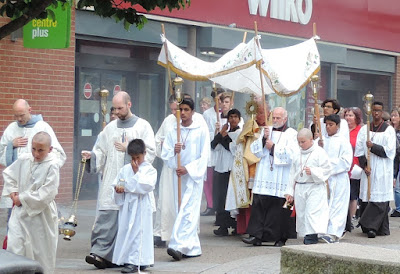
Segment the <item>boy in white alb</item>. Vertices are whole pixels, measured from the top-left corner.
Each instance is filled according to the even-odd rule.
[[[154,264],[153,231],[152,215],[155,210],[155,206],[153,192],[157,178],[157,172],[153,166],[144,160],[146,152],[146,146],[142,139],[134,139],[129,144],[127,150],[132,159],[130,164],[125,165],[120,171],[113,183],[114,189],[114,197],[116,204],[120,206],[118,220],[118,229],[112,262],[118,265],[126,265],[121,271],[123,273],[133,273],[138,271],[138,269],[143,270],[147,267]]]
[[[333,114],[325,117],[327,136],[324,138],[323,147],[328,154],[331,167],[331,175],[328,181],[329,183],[329,219],[327,232],[329,234],[321,237],[328,243],[337,242],[344,233],[347,219],[350,195],[350,182],[348,174],[353,160],[352,155],[353,150],[349,141],[344,137],[339,134],[341,120],[338,114]]]
[[[19,155],[18,159],[3,171],[4,185],[2,196],[9,196],[12,200],[14,204],[8,225],[9,225],[7,250],[15,254],[23,256],[38,261],[44,269],[45,273],[52,273],[55,267],[58,238],[58,225],[57,208],[54,199],[58,192],[59,180],[59,158],[52,151],[51,138],[48,133],[42,131],[35,134],[32,139],[32,152]]]
[[[300,130],[297,137],[300,148],[300,154],[296,155],[290,171],[289,179],[289,183],[287,187],[285,196],[288,203],[294,203],[296,210],[296,230],[299,236],[304,238],[304,244],[314,244],[318,243],[318,234],[325,234],[327,231],[329,216],[326,181],[330,175],[330,169],[329,159],[324,149],[318,146],[313,140],[313,135],[311,130],[305,128]]]

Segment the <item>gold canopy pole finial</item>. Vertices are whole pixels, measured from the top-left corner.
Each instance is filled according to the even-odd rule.
[[[315,131],[316,134],[320,139],[322,142],[323,140],[321,133],[321,130],[320,113],[318,101],[318,94],[317,87],[319,79],[319,77],[318,75],[314,75],[311,77],[313,93],[314,105],[314,114],[316,118]]]
[[[366,113],[367,121],[367,141],[370,141],[370,116],[372,112],[372,103],[374,99],[374,97],[369,91],[363,98],[365,105],[364,104],[364,109]],[[370,164],[371,152],[369,147],[367,150],[367,167],[368,171],[371,171],[371,162]],[[371,179],[369,174],[367,177],[368,182],[367,195],[368,201],[370,200],[371,190]]]
[[[180,124],[181,116],[180,109],[179,105],[182,103],[183,99],[182,87],[184,80],[180,77],[176,77],[173,81],[174,86],[175,90],[175,95],[178,105],[177,112],[176,110],[177,130],[177,142],[181,142],[181,129]],[[180,210],[181,202],[181,181],[182,181],[180,176],[178,176],[178,210]],[[177,153],[177,168],[181,167],[181,157],[180,153]]]
[[[105,115],[107,114],[107,98],[109,94],[109,91],[107,89],[103,89],[99,91],[99,94],[101,98],[101,109],[103,118],[103,122],[102,126],[103,130],[106,125]]]

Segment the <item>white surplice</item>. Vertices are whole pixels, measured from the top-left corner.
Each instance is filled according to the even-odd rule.
[[[159,194],[157,204],[157,209],[154,227],[154,236],[159,236],[164,241],[168,241],[171,236],[174,223],[176,216],[176,210],[174,204],[174,196],[173,194],[176,190],[176,185],[172,183],[173,179],[173,169],[169,168],[167,164],[163,163],[159,181]],[[172,114],[171,114],[165,118],[161,126],[157,132],[155,136],[156,146],[156,153],[157,157],[161,157],[162,145],[168,132],[172,130],[176,127],[176,117]]]
[[[341,237],[345,229],[347,219],[350,195],[350,184],[348,172],[350,170],[353,159],[353,151],[350,142],[338,133],[334,135],[325,137],[324,142],[324,148],[328,155],[331,167],[331,175],[328,181],[330,194],[329,197],[329,220],[327,232],[328,234],[338,236],[336,237]]]
[[[232,132],[228,132],[228,136],[231,138],[232,142],[230,142],[229,146],[229,150],[225,149],[225,147],[221,144],[220,143],[215,147],[214,152],[214,156],[216,161],[215,164],[215,171],[221,173],[223,173],[231,171],[232,167],[234,154],[235,152],[236,142],[241,132],[241,131],[240,127],[238,129]]]
[[[153,166],[147,162],[143,162],[139,167],[138,173],[134,174],[131,164],[125,165],[120,171],[112,186],[114,187],[118,184],[120,179],[126,180],[124,183],[125,193],[116,193],[114,189],[114,197],[116,204],[120,207],[118,219],[118,231],[115,244],[112,262],[117,265],[132,264],[139,266],[148,266],[154,263],[154,249],[152,227],[153,229],[152,215],[153,213],[151,197],[157,180],[157,172]]]
[[[154,133],[150,124],[145,120],[138,117],[136,123],[130,127],[121,127],[121,121],[118,119],[110,122],[99,135],[97,141],[92,150],[92,157],[90,161],[90,172],[97,172],[102,171],[103,175],[102,182],[99,189],[98,202],[98,210],[118,210],[119,208],[114,201],[112,184],[118,173],[123,166],[130,161],[130,156],[125,152],[121,152],[116,149],[114,143],[117,142],[121,142],[125,137],[128,142],[134,139],[138,138],[143,140],[146,146],[146,154],[145,158],[146,162],[152,163],[155,157],[155,148]],[[155,200],[153,203],[155,208]]]
[[[328,156],[324,149],[318,146],[315,140],[314,143],[308,150],[300,150],[300,153],[296,153],[289,175],[289,183],[285,193],[294,197],[294,201],[296,212],[296,230],[299,236],[303,237],[305,235],[318,233],[325,234],[327,231],[329,216],[329,211],[327,195],[327,190],[325,181],[329,178],[331,169]],[[311,171],[311,175],[306,174],[303,167],[309,167]]]
[[[370,131],[370,135],[371,141],[375,144],[382,146],[386,154],[387,158],[380,157],[371,152],[371,176],[371,194],[369,202],[385,202],[393,200],[393,161],[396,151],[396,133],[392,126],[388,126],[384,132],[374,132]],[[354,156],[357,157],[363,156],[367,157],[367,148],[366,144],[367,138],[367,125],[364,125],[360,130],[358,134],[357,139]],[[368,185],[368,180],[365,172],[362,171],[360,187],[360,199],[364,201],[368,201],[367,193]]]
[[[207,169],[207,164],[210,148],[209,134],[208,130],[197,121],[193,120],[192,124],[187,127],[181,127],[181,134],[182,140],[178,140],[185,145],[185,149],[181,151],[181,165],[185,167],[188,173],[182,176],[182,195],[181,206],[178,213],[177,198],[177,192],[174,193],[175,199],[175,208],[177,215],[168,247],[179,251],[188,256],[195,256],[201,254],[201,248],[198,233],[198,229],[200,214],[200,209],[204,177]],[[175,170],[177,167],[177,157],[174,152],[174,147],[177,142],[176,126],[174,130],[169,132],[164,140],[161,157],[170,168],[174,169],[173,184],[176,185],[178,180]]]
[[[297,131],[291,128],[288,128],[284,131],[273,131],[273,127],[269,126],[270,133],[269,138],[275,144],[273,155],[270,155],[270,151],[266,147],[262,145],[262,141],[264,134],[264,128],[262,131],[259,138],[251,144],[251,150],[254,155],[261,159],[257,166],[253,189],[252,190],[254,194],[274,196],[283,198],[289,181],[289,173],[293,158],[299,150],[297,142]]]
[[[33,136],[37,133],[41,131],[47,132],[50,135],[53,148],[53,153],[56,154],[57,158],[56,160],[60,167],[62,167],[66,160],[66,155],[55,134],[53,130],[49,124],[43,121],[41,115],[32,115],[32,117],[37,119],[37,122],[32,126],[18,126],[18,122],[13,122],[7,126],[7,127],[4,131],[0,141],[0,165],[9,166],[20,155],[24,153],[31,153],[32,141]],[[25,147],[13,148],[12,141],[18,137],[24,137],[28,138],[28,142]],[[12,203],[11,198],[8,197],[0,199],[0,208],[12,208]]]
[[[215,133],[215,127],[217,120],[217,114],[215,110],[215,107],[212,107],[203,112],[204,121],[205,120],[208,127],[209,136],[210,142],[214,139]],[[210,167],[214,167],[215,165],[215,163],[214,150],[210,150],[209,158],[208,161],[207,166]]]
[[[9,220],[8,241],[7,251],[38,261],[45,270],[45,273],[50,273],[54,271],[56,260],[56,254],[58,239],[58,225],[57,208],[54,199],[58,192],[59,180],[59,170],[58,157],[51,152],[42,162],[35,162],[31,153],[25,153],[19,156],[17,160],[3,171],[4,185],[2,196],[8,196],[14,192],[18,192],[21,203],[20,207],[14,206]]]

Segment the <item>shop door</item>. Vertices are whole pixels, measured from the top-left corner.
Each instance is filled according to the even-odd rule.
[[[73,178],[75,184],[77,178],[78,166],[81,159],[81,150],[92,150],[97,138],[103,127],[103,120],[107,123],[110,121],[110,109],[112,105],[112,99],[114,91],[125,90],[129,90],[130,86],[127,80],[129,75],[127,72],[91,69],[81,68],[77,73],[77,82],[75,102],[76,107],[75,120],[75,133],[74,174]],[[85,173],[83,179],[80,195],[80,199],[97,199],[98,186],[101,174],[91,174]],[[104,89],[108,89],[109,93],[108,97],[102,102],[99,91]],[[106,108],[106,115],[102,114],[102,103]],[[74,185],[74,192],[76,186]]]

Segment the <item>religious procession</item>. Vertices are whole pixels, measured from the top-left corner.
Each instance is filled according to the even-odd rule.
[[[60,170],[68,158],[53,129],[40,114],[35,115],[27,99],[19,98],[11,105],[15,120],[6,127],[0,139],[0,161],[4,183],[1,194],[1,206],[7,209],[7,230],[2,249],[38,262],[44,273],[56,273],[57,249],[60,239],[73,243],[78,224],[77,215],[79,196],[87,174],[95,174],[98,186],[94,224],[90,232],[90,252],[81,260],[95,269],[116,269],[122,273],[151,272],[156,264],[155,249],[163,249],[171,259],[170,263],[190,260],[203,255],[199,228],[202,217],[211,216],[214,224],[208,227],[215,238],[233,237],[249,248],[264,247],[280,248],[290,243],[289,239],[300,239],[305,246],[338,243],[355,229],[360,229],[367,239],[390,235],[390,218],[400,217],[399,165],[400,155],[400,108],[384,109],[385,104],[366,91],[363,97],[364,107],[345,107],[335,98],[319,99],[321,59],[316,43],[319,39],[315,24],[312,38],[292,46],[265,50],[255,22],[255,35],[248,42],[246,32],[242,42],[214,62],[206,62],[188,53],[168,40],[163,24],[161,34],[162,47],[157,62],[166,69],[169,94],[167,105],[170,111],[155,133],[153,124],[134,114],[133,99],[127,91],[114,91],[110,109],[105,101],[101,106],[102,116],[109,115],[109,122],[103,119],[102,129],[96,139],[78,152],[80,156],[72,205],[66,216],[62,215],[55,202],[60,186]],[[272,95],[290,100],[307,86],[313,91],[312,122],[307,127],[305,120],[291,125],[291,109],[270,99]],[[183,89],[183,81],[206,81],[212,85],[211,93],[199,101]],[[245,109],[234,108],[239,93],[248,95]],[[100,90],[100,101],[109,96],[110,90]],[[153,164],[157,157],[163,162],[160,172]],[[196,112],[196,102],[200,107],[202,113]],[[394,199],[395,209],[389,205]]]

